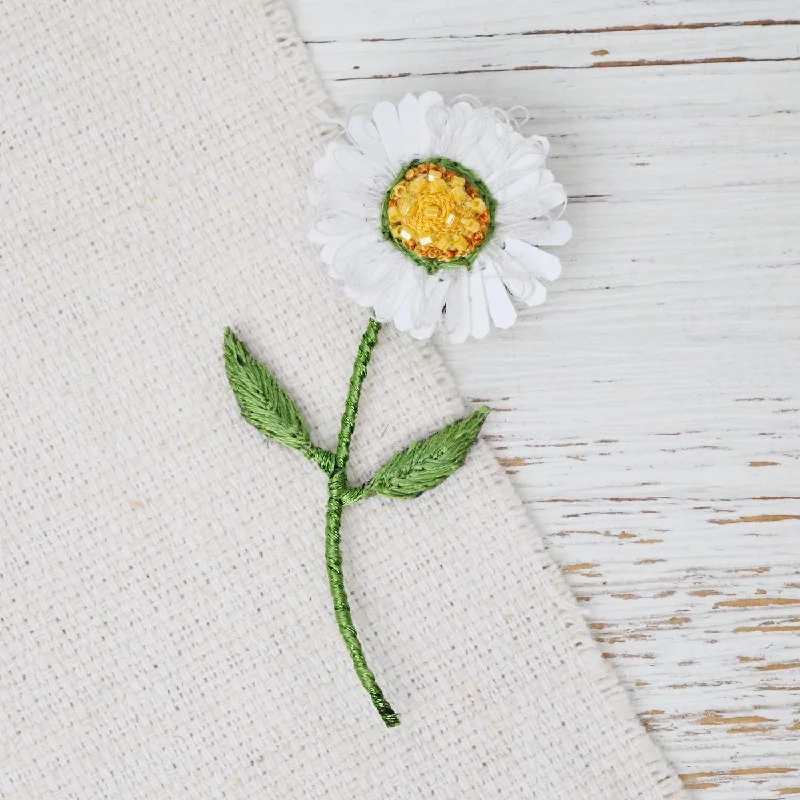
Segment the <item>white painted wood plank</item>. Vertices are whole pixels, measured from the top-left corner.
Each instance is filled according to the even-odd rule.
[[[554,84],[545,72],[503,78],[503,91],[529,104],[538,99],[537,128],[553,136],[557,172],[580,201],[567,211],[577,233],[565,259],[565,278],[552,287],[550,303],[495,339],[465,347],[441,345],[465,393],[498,409],[486,424],[500,455],[564,569],[602,648],[634,695],[637,709],[691,787],[708,797],[735,800],[784,797],[800,784],[800,328],[800,243],[793,233],[800,200],[800,166],[792,154],[800,133],[797,65],[739,64],[645,70],[579,70]]]
[[[566,31],[654,25],[680,25],[733,23],[758,20],[783,20],[800,18],[800,4],[795,0],[752,0],[748,4],[730,0],[618,0],[566,0],[533,4],[510,0],[437,0],[409,0],[397,3],[381,3],[368,0],[290,0],[289,4],[294,14],[301,36],[310,41],[339,39],[420,37],[433,35],[450,36],[557,30]]]
[[[342,107],[434,86],[446,93],[475,92],[484,99],[511,98],[534,109],[535,129],[552,137],[554,169],[574,200],[568,212],[577,236],[564,252],[565,276],[553,286],[548,304],[485,342],[456,347],[440,344],[465,396],[495,408],[485,429],[568,578],[601,647],[633,696],[642,718],[697,795],[715,800],[781,800],[800,788],[800,243],[795,233],[800,202],[800,71],[796,62],[717,63],[608,69],[582,68],[596,61],[697,61],[708,58],[795,58],[797,26],[755,26],[476,38],[451,42],[441,37],[530,30],[622,27],[658,23],[799,18],[798,4],[669,3],[567,3],[530,11],[506,0],[492,6],[491,21],[477,3],[438,3],[427,11],[434,33],[417,25],[423,4],[396,8],[335,1],[326,20],[313,0],[296,0],[306,11],[306,39],[428,37],[421,41],[318,45],[312,51],[335,99]],[[559,69],[487,73],[479,70],[543,64],[552,58]],[[419,76],[454,64],[478,74]],[[335,79],[397,73],[412,73],[402,79]]]
[[[436,38],[430,37],[384,41],[354,41],[340,40],[310,45],[310,50],[324,80],[342,80],[407,75],[437,76],[443,73],[496,72],[558,68],[595,68],[676,63],[700,63],[704,61],[800,59],[800,25],[785,24],[730,27],[619,31],[580,34],[526,35],[499,35],[483,40],[467,37]]]
[[[664,137],[676,130],[684,130],[683,121],[695,120],[694,129],[718,125],[719,114],[729,119],[743,120],[755,115],[763,117],[762,126],[771,130],[774,118],[785,115],[792,117],[789,125],[796,125],[799,68],[796,62],[746,64],[730,63],[574,70],[550,70],[493,74],[442,75],[435,78],[412,76],[391,79],[359,80],[325,83],[333,102],[344,109],[359,103],[372,103],[384,97],[399,97],[407,91],[421,91],[433,85],[446,94],[471,93],[488,102],[504,98],[532,108],[538,126],[549,125],[558,120],[574,120],[574,136],[599,120],[628,120],[632,117],[642,117],[664,127]],[[726,136],[729,146],[736,146],[736,137]],[[549,130],[547,135],[560,136],[559,130]],[[762,161],[768,161],[768,154],[761,150]],[[628,142],[635,144],[634,137],[628,136]]]

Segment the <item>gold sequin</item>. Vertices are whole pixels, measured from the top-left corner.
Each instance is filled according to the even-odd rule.
[[[459,174],[434,163],[425,163],[407,170],[404,176],[391,190],[386,213],[390,232],[394,240],[421,257],[446,262],[471,254],[484,241],[490,226],[490,213],[477,188]]]

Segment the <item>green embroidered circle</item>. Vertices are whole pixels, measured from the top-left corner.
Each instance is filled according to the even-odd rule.
[[[445,269],[464,267],[470,269],[480,251],[494,232],[497,203],[485,183],[477,174],[457,162],[444,158],[416,159],[403,167],[385,194],[381,210],[381,231],[384,238],[431,275]]]

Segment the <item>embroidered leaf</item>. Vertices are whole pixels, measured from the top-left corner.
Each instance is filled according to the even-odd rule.
[[[227,375],[244,419],[265,435],[292,448],[299,450],[310,457],[313,447],[310,435],[299,409],[291,398],[281,387],[266,367],[254,359],[245,346],[230,329],[226,327],[224,343],[224,358]]]
[[[474,443],[489,412],[488,407],[483,406],[467,417],[447,426],[431,436],[415,443],[405,450],[395,455],[371,480],[364,488],[364,496],[377,495],[402,499],[414,498],[437,486],[462,466],[470,449]]]

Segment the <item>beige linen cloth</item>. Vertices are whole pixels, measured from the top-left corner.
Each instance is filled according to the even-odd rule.
[[[638,723],[621,688],[599,656],[566,585],[485,442],[441,487],[412,502],[371,499],[346,509],[343,531],[345,570],[356,624],[382,688],[403,719],[400,728],[386,730],[357,680],[333,619],[323,553],[326,476],[303,457],[265,439],[240,418],[221,363],[222,328],[229,323],[295,396],[320,444],[333,446],[352,363],[367,317],[329,285],[306,238],[306,178],[328,130],[311,112],[326,100],[283,6],[274,0],[3,1],[0,8],[2,369],[0,627],[0,796],[5,800],[253,798],[629,800],[684,797],[680,784]],[[362,481],[395,450],[465,413],[436,351],[386,328],[374,357],[355,434],[351,478]]]

